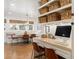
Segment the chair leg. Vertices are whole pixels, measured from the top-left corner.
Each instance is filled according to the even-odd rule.
[[[40,54],[36,56],[33,57],[35,58],[42,59],[42,56],[44,56],[44,54]]]
[[[31,59],[34,59],[34,49],[32,49],[32,52]]]

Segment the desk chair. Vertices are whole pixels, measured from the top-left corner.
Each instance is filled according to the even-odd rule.
[[[33,42],[34,54],[34,58],[42,59],[42,56],[44,56],[44,53],[45,49],[37,45],[37,43]],[[39,55],[35,55],[35,52],[39,53],[37,54]]]
[[[45,58],[48,59],[58,59],[58,57],[54,51],[55,50],[51,49],[45,48]]]
[[[36,37],[36,34],[31,34],[30,38],[31,44],[33,42],[33,38]]]
[[[31,34],[30,38],[36,37],[36,34]]]
[[[23,35],[22,40],[23,38],[24,43],[27,43],[25,42],[29,43],[29,35],[27,34],[28,35]]]
[[[11,43],[15,43],[12,41],[16,40],[17,41],[16,44],[18,41],[17,37],[15,37],[14,38],[15,34],[11,34],[11,39],[12,39]]]

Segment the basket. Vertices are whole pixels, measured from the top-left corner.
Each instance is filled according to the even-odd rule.
[[[48,15],[48,22],[61,20],[61,16],[60,13],[55,13]]]
[[[49,11],[51,11],[60,7],[59,1],[56,1],[48,5],[49,9]]]
[[[48,0],[40,0],[40,5],[42,5],[48,2]]]
[[[45,16],[39,18],[39,23],[43,23],[47,22],[47,17]]]
[[[71,19],[72,15],[72,13],[71,8],[70,8],[63,10],[61,13],[61,20],[64,20]]]
[[[45,7],[39,10],[40,11],[40,15],[41,14],[45,13],[49,11],[48,7]]]
[[[72,2],[70,1],[72,0],[59,0],[60,2],[61,7],[62,6],[67,5]]]

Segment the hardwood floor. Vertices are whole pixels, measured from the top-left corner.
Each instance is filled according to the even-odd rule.
[[[9,44],[5,44],[4,49],[4,59],[32,59],[33,55],[33,48],[32,44],[27,44],[29,45],[25,44],[17,44],[13,45]]]

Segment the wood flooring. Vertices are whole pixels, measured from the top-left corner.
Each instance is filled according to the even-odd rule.
[[[32,44],[5,44],[4,49],[4,59],[33,59],[33,48]]]

